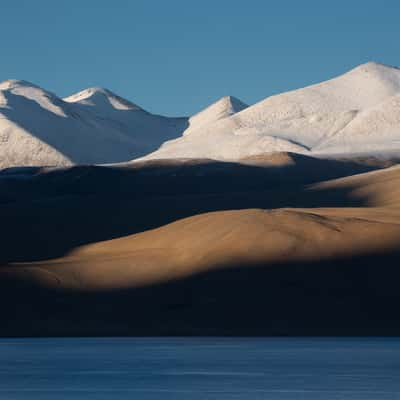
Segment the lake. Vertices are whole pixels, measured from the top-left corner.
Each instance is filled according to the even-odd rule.
[[[50,339],[0,339],[0,399],[12,400],[29,399],[51,400],[64,399],[225,399],[355,399],[400,399],[400,339],[386,338],[337,338],[113,338],[54,338]]]

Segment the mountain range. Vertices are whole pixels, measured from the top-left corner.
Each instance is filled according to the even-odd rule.
[[[320,157],[367,155],[392,155],[400,152],[400,69],[373,62],[369,62],[333,79],[304,88],[269,97],[251,106],[232,96],[224,97],[192,117],[171,118],[155,115],[103,88],[91,88],[62,99],[54,94],[26,81],[9,80],[0,83],[0,167],[25,166],[38,166],[117,163],[140,159],[191,158],[203,158],[232,161],[252,156],[280,151],[305,154]]]
[[[32,84],[24,81],[11,80],[0,83],[0,167],[16,166],[55,165],[61,166],[81,164],[111,163],[125,161],[156,149],[166,140],[178,137],[187,128],[187,118],[168,118],[150,114],[134,104],[125,100],[105,89],[99,88],[91,88],[63,99]]]
[[[400,335],[400,269],[400,69],[369,62],[331,80],[302,89],[276,95],[250,106],[233,97],[224,97],[192,117],[170,118],[155,115],[105,89],[91,88],[63,99],[25,81],[5,81],[0,86],[0,218],[2,225],[0,256],[0,336],[229,335]]]

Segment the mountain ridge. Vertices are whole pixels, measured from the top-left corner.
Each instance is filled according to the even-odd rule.
[[[159,150],[143,158],[205,157],[223,160],[233,160],[266,152],[285,151],[309,154],[328,155],[332,153],[329,148],[324,148],[324,143],[345,129],[357,115],[384,102],[400,93],[400,69],[373,62],[368,62],[334,78],[302,88],[271,96],[222,120],[215,121],[207,125],[201,130],[196,130],[196,135],[186,135],[171,142],[165,143]],[[392,124],[390,132],[386,133],[385,138],[375,137],[374,142],[369,143],[369,129],[367,125],[362,128],[366,153],[382,152],[395,150],[400,151],[398,142],[399,130],[397,124]],[[352,142],[351,136],[347,136],[342,143],[335,144],[335,150],[337,154],[345,153],[350,155],[354,152],[363,153],[363,147],[359,142]],[[385,123],[381,118],[377,123]]]
[[[0,83],[0,167],[87,164],[113,163],[160,158],[208,158],[218,160],[233,160],[281,151],[325,157],[336,155],[400,153],[399,129],[400,125],[400,69],[375,62],[369,62],[358,66],[341,75],[313,85],[268,97],[250,106],[233,96],[224,96],[191,117],[170,118],[150,113],[134,103],[105,88],[95,87],[85,89],[62,99],[56,95],[28,81],[11,79]]]

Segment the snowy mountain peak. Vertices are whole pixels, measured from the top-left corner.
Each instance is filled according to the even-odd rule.
[[[392,66],[381,63],[374,61],[369,61],[354,68],[352,71],[361,71],[386,70],[395,70],[400,71],[400,67]]]
[[[227,96],[223,97],[218,101],[214,105],[219,103],[225,107],[225,110],[231,114],[235,114],[235,113],[239,112],[248,107],[248,105],[243,102],[239,99],[233,96]]]
[[[189,119],[190,127],[189,129],[191,130],[203,127],[207,124],[228,117],[241,111],[248,107],[248,106],[240,100],[232,96],[226,96],[221,98],[203,110],[193,116]]]
[[[24,80],[10,79],[2,82],[0,82],[0,89],[1,91],[6,90],[10,90],[18,87],[22,87],[39,88],[38,86],[33,84],[29,82]]]
[[[248,107],[248,105],[244,103],[240,100],[232,96],[224,96],[200,112],[194,115],[191,119],[196,118],[201,115],[210,114],[221,114],[221,116],[228,116],[239,112]]]
[[[0,83],[0,108],[10,108],[26,114],[30,112],[38,106],[46,110],[63,117],[66,117],[66,110],[64,109],[65,103],[53,93],[47,91],[36,85],[24,80],[20,80],[10,79],[12,80],[7,80]]]
[[[388,151],[400,151],[400,69],[373,62],[368,62],[334,78],[310,86],[271,96],[252,106],[230,115],[228,101],[223,99],[191,118],[189,129],[185,131],[182,138],[167,143],[145,158],[174,158],[181,157],[225,159],[234,160],[245,157],[275,152],[290,152],[310,154],[343,154],[374,153]]]
[[[186,118],[169,118],[150,114],[132,103],[103,88],[89,88],[63,100],[54,94],[26,81],[18,80],[9,80],[0,83],[0,169],[4,167],[28,165],[60,165],[106,163],[121,162],[146,154],[157,149],[163,142],[179,137],[188,125]]]
[[[348,77],[356,82],[362,80],[367,80],[366,84],[373,85],[374,83],[379,84],[382,88],[384,87],[388,90],[392,91],[393,94],[399,90],[400,90],[400,68],[387,65],[371,61],[364,64],[362,64],[351,70],[346,74],[341,77]]]
[[[115,94],[111,91],[107,89],[99,87],[91,87],[70,96],[64,98],[64,101],[71,103],[78,103],[82,105],[89,106],[95,106],[102,110],[111,108],[117,110],[142,110],[139,106]]]
[[[235,160],[278,152],[287,152],[317,155],[400,152],[400,69],[375,62],[368,62],[334,78],[310,86],[271,96],[249,107],[234,96],[224,96],[190,118],[168,118],[151,114],[107,89],[96,87],[89,88],[63,99],[35,85],[23,80],[8,80],[0,83],[0,167],[15,165],[58,165],[86,163],[106,163],[124,161],[138,157],[147,159],[162,158],[210,158],[222,160]]]

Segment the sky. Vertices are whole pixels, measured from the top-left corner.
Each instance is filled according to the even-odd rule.
[[[105,87],[152,112],[172,116],[192,115],[224,95],[234,95],[250,105],[270,95],[322,81],[341,74],[358,65],[371,60],[400,67],[400,0],[318,0],[263,0],[231,1],[221,0],[111,0],[70,0],[66,1],[44,0],[1,0],[0,34],[2,46],[0,62],[0,80],[13,79],[26,79],[63,97],[92,86]]]

